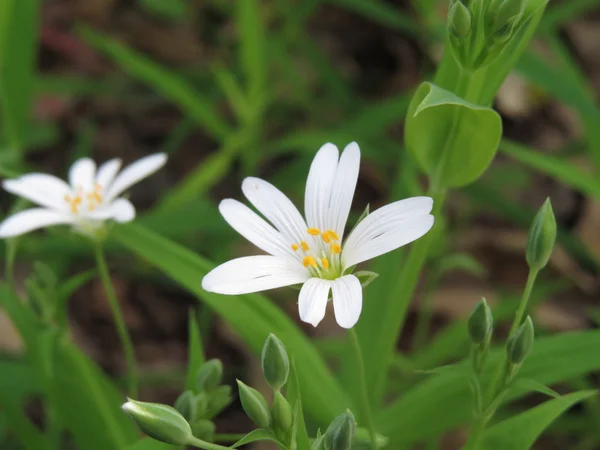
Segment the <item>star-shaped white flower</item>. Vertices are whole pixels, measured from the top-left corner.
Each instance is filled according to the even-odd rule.
[[[269,182],[256,178],[246,178],[242,185],[242,192],[252,204],[271,224],[268,223],[241,202],[231,199],[223,200],[219,206],[221,214],[236,231],[269,255],[242,257],[227,262],[215,268],[203,278],[202,286],[207,291],[231,295],[249,293],[303,283],[299,296],[300,319],[315,326],[323,319],[331,290],[335,317],[340,326],[351,329],[358,320],[362,307],[362,286],[358,278],[350,272],[357,264],[396,249],[421,237],[432,227],[434,219],[431,213],[433,201],[428,197],[415,197],[395,202],[376,210],[361,221],[344,241],[344,233],[357,181],[360,163],[360,150],[356,143],[349,144],[340,156],[336,146],[328,143],[319,150],[311,165],[305,192],[305,220],[289,199]]]
[[[90,158],[83,158],[76,161],[69,170],[69,183],[51,175],[38,173],[26,174],[15,179],[5,180],[3,186],[5,190],[39,205],[41,207],[28,209],[6,218],[0,225],[0,238],[6,238],[20,235],[40,228],[62,224],[71,224],[78,233],[92,234],[103,226],[104,221],[111,219],[117,222],[128,222],[135,218],[135,208],[128,199],[117,197],[134,184],[160,169],[166,162],[167,158],[165,154],[154,154],[134,162],[119,173],[121,159],[113,159],[106,162],[96,170],[96,164]]]

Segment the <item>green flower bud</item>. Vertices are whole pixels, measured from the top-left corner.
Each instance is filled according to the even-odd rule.
[[[221,361],[217,359],[213,359],[204,363],[199,370],[197,376],[196,381],[197,389],[200,391],[210,391],[216,388],[222,382],[223,367]]]
[[[271,409],[273,423],[273,427],[278,431],[285,433],[290,429],[293,423],[293,414],[291,406],[282,394],[278,391],[275,393]]]
[[[154,439],[167,443],[177,445],[185,445],[192,437],[192,432],[190,426],[183,416],[176,410],[169,406],[161,404],[141,402],[129,399],[122,407],[122,408],[136,423],[143,432]]]
[[[215,424],[212,421],[204,419],[198,419],[191,424],[191,428],[193,435],[197,438],[208,442],[212,442],[213,440],[216,428]]]
[[[232,400],[231,393],[231,386],[224,385],[218,387],[212,391],[208,397],[208,406],[206,416],[208,418],[214,417],[222,411],[226,407],[230,404]]]
[[[205,393],[206,392],[202,392],[194,396],[194,400],[196,412],[195,418],[205,418],[209,411],[210,398],[209,394]],[[211,395],[212,397],[212,392]]]
[[[261,359],[261,363],[264,376],[268,384],[276,391],[280,390],[286,383],[290,372],[290,365],[288,356],[284,345],[274,334],[270,334],[267,339],[262,349]]]
[[[512,364],[517,365],[522,363],[530,352],[534,342],[534,327],[531,318],[528,316],[521,326],[517,330],[513,336],[507,341],[507,351],[508,359]]]
[[[508,28],[511,32],[518,22],[523,14],[525,5],[524,0],[492,0],[486,12],[486,20],[488,35],[494,35],[498,30]]]
[[[343,414],[334,419],[327,429],[324,435],[324,445],[326,450],[350,450],[351,448],[356,428],[356,420],[350,410],[346,410]]]
[[[471,340],[476,344],[481,344],[486,341],[493,328],[493,318],[492,313],[484,298],[482,298],[473,311],[468,321],[468,330]]]
[[[258,426],[262,428],[269,428],[271,421],[269,409],[267,403],[264,398],[259,392],[243,383],[239,380],[237,380],[240,398],[242,406],[248,417]]]
[[[526,260],[531,269],[541,270],[546,265],[550,258],[556,238],[556,223],[549,197],[539,210],[534,219],[531,227],[529,231],[526,254]]]
[[[457,0],[451,8],[450,8],[448,17],[449,31],[457,38],[463,39],[469,37],[471,30],[471,14],[466,6],[459,0]]]
[[[197,417],[197,405],[194,393],[190,390],[187,390],[180,395],[177,399],[174,404],[175,409],[189,422],[193,420]]]

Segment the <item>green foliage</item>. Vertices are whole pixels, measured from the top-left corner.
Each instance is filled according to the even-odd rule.
[[[409,107],[405,129],[405,139],[407,148],[418,163],[423,171],[432,177],[438,185],[446,187],[458,187],[466,185],[479,178],[492,161],[500,142],[502,127],[500,116],[491,109],[470,103],[453,94],[430,83],[423,83],[416,92]]]

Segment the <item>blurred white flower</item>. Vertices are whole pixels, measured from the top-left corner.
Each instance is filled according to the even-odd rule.
[[[340,156],[336,146],[328,143],[320,149],[313,160],[307,180],[305,196],[305,220],[289,199],[269,182],[256,178],[246,178],[242,185],[242,192],[252,204],[271,224],[268,223],[241,202],[231,199],[222,200],[219,209],[226,221],[239,233],[269,255],[243,257],[229,261],[215,268],[203,278],[202,286],[207,291],[231,295],[256,292],[274,288],[303,283],[299,296],[299,313],[301,320],[316,326],[324,317],[331,290],[335,317],[340,326],[351,329],[358,320],[362,307],[362,286],[359,280],[352,272],[355,265],[398,248],[421,237],[432,227],[434,219],[430,212],[434,201],[428,197],[416,197],[398,201],[378,209],[359,222],[344,242],[344,233],[358,177],[360,162],[360,150],[356,143],[349,144]]]
[[[128,199],[117,197],[134,184],[160,169],[166,162],[167,156],[161,153],[145,157],[133,163],[120,172],[121,159],[113,159],[106,162],[96,170],[96,164],[90,158],[83,158],[76,161],[69,170],[69,183],[51,175],[38,173],[26,174],[15,179],[5,180],[3,186],[5,190],[28,200],[41,206],[19,212],[5,219],[0,225],[0,238],[6,238],[20,235],[44,227],[62,224],[72,224],[75,231],[85,234],[93,234],[101,228],[105,221],[111,219],[117,222],[128,222],[135,218],[135,208]]]

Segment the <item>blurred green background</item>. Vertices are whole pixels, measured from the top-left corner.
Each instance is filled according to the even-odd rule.
[[[216,206],[223,197],[241,198],[240,185],[244,176],[260,176],[275,184],[301,206],[309,163],[321,144],[359,142],[363,158],[354,211],[356,218],[368,202],[373,209],[388,201],[422,193],[422,179],[403,146],[403,121],[413,89],[432,75],[441,56],[447,1],[436,0],[262,0],[257,9],[244,0],[3,0],[0,6],[0,173],[4,178],[33,170],[64,176],[71,161],[89,155],[99,162],[118,156],[129,162],[156,151],[169,153],[168,167],[132,190],[132,199],[140,211],[139,222],[219,263],[232,256],[255,252],[220,218]],[[505,137],[495,162],[481,180],[452,194],[437,245],[399,346],[416,357],[396,362],[400,378],[410,384],[409,369],[443,363],[463,355],[465,336],[449,325],[466,316],[481,296],[513,307],[526,275],[524,252],[527,227],[543,200],[550,195],[560,228],[560,246],[534,292],[540,329],[558,331],[596,327],[600,319],[598,303],[600,250],[600,110],[596,101],[600,85],[600,0],[551,1],[532,44],[500,91],[494,106],[503,116]],[[142,373],[143,399],[172,402],[181,386],[185,369],[188,311],[197,301],[154,270],[108,242],[114,283],[133,337]],[[69,315],[76,342],[108,372],[118,377],[124,366],[100,283],[88,276],[70,297]],[[21,238],[16,273],[22,284],[36,260],[44,261],[62,278],[94,267],[86,243],[58,228]],[[208,310],[198,310],[208,356],[223,359],[230,382],[239,375],[260,382],[255,363],[242,341]],[[325,354],[335,357],[338,329],[330,316],[320,328],[305,327]],[[7,359],[17,359],[21,345],[6,317],[0,315],[0,348]],[[250,425],[236,403],[216,422],[221,432],[244,432]],[[566,417],[554,437],[540,444],[543,449],[574,448],[567,432],[573,425]],[[294,291],[276,291],[271,295],[296,318]],[[3,214],[9,213],[15,199],[3,192],[0,201]],[[444,437],[443,448],[457,448],[461,432]],[[10,434],[0,434],[0,447],[12,448]],[[40,409],[33,402],[30,412],[34,418]]]

